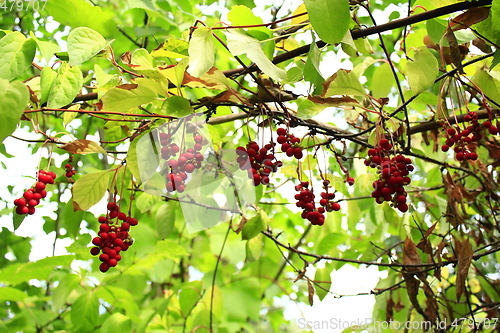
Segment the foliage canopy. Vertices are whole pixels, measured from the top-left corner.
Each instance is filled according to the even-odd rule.
[[[377,297],[372,319],[379,321],[449,323],[433,327],[438,331],[473,331],[498,329],[499,307],[499,162],[498,117],[500,110],[500,1],[417,1],[311,0],[274,6],[251,0],[212,1],[156,0],[116,1],[0,1],[0,143],[2,170],[13,174],[20,144],[40,158],[23,189],[3,176],[2,221],[9,221],[0,231],[0,331],[7,332],[226,332],[297,331],[297,323],[286,321],[276,297],[313,305],[330,294],[330,273],[346,264],[375,266],[386,275],[372,292]],[[15,233],[18,228],[43,221],[43,232],[56,236],[53,245],[65,241],[67,253],[30,262],[31,239]],[[54,214],[41,215],[38,204],[54,208]]]

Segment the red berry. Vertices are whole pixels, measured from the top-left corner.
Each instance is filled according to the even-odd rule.
[[[288,141],[287,140],[286,136],[279,136],[277,137],[277,141],[279,144],[283,144]]]
[[[115,267],[117,264],[117,260],[114,258],[112,258],[108,260],[107,263],[110,267]]]
[[[45,189],[46,187],[46,185],[42,182],[37,182],[34,187],[37,192],[39,192]]]
[[[134,218],[128,218],[127,221],[128,222],[130,226],[136,226],[138,224],[138,220]]]
[[[331,204],[332,209],[335,211],[339,211],[341,207],[340,208],[340,204],[336,202],[335,202]]]
[[[23,215],[28,214],[29,210],[27,206],[20,206],[16,207],[16,213],[20,215]]]
[[[118,210],[118,205],[114,202],[109,202],[107,205],[107,209],[110,211]]]
[[[493,135],[495,135],[499,133],[499,131],[497,127],[493,125],[491,125],[488,129],[489,133]]]
[[[287,132],[288,131],[284,128],[278,128],[276,132],[278,135],[282,136],[286,136]]]
[[[90,249],[90,253],[95,256],[99,254],[100,252],[100,248],[98,247],[93,247]]]
[[[450,136],[454,136],[456,134],[456,130],[454,128],[451,128],[447,129],[447,134]]]
[[[380,147],[385,148],[390,144],[389,140],[385,139],[380,139],[379,143]]]
[[[445,145],[442,145],[441,149],[443,152],[447,152],[448,151],[450,147],[448,145],[444,144]]]
[[[404,213],[404,212],[408,211],[409,207],[406,203],[400,203],[402,204],[398,204],[397,208],[402,212]]]
[[[103,239],[99,237],[94,237],[92,240],[92,244],[97,245],[95,246],[99,246],[102,245],[103,241]]]
[[[346,179],[346,183],[351,186],[355,183],[355,182],[354,178],[350,177],[347,177]]]
[[[103,263],[100,264],[99,269],[100,271],[104,273],[108,271],[109,270],[109,266],[108,264],[103,262]]]
[[[31,200],[33,197],[33,192],[30,190],[28,190],[23,193],[23,197],[27,200]]]

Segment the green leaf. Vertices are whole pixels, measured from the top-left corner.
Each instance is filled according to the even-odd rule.
[[[99,314],[99,301],[97,297],[93,291],[87,291],[76,300],[71,308],[71,321],[78,332],[89,332],[87,333],[95,332],[95,328],[98,322]]]
[[[64,305],[68,300],[68,298],[73,291],[77,288],[79,283],[81,280],[78,275],[72,274],[68,274],[59,281],[59,285],[55,288],[52,294],[52,310],[57,313],[61,310]]]
[[[190,115],[193,111],[190,101],[183,97],[177,96],[172,96],[167,98],[166,98],[162,106],[162,114],[175,117],[180,117],[178,118],[184,117]]]
[[[302,119],[308,119],[312,118],[324,110],[329,105],[324,105],[315,103],[307,98],[301,98],[298,98],[296,102],[298,107],[296,117]]]
[[[74,210],[86,210],[88,209],[100,201],[104,195],[107,189],[109,181],[109,171],[102,171],[84,175],[75,182],[72,189],[73,196]]]
[[[19,81],[9,83],[6,79],[0,79],[0,142],[1,142],[14,131],[21,118],[29,100],[29,92],[25,84]]]
[[[125,84],[109,89],[102,97],[103,107],[102,109],[106,111],[114,111],[123,112],[144,104],[152,102],[157,96],[153,91],[141,85],[135,84]]]
[[[341,69],[327,79],[323,85],[324,89],[323,96],[344,95],[365,96],[365,91],[363,86],[354,72],[345,69]]]
[[[144,183],[154,175],[159,164],[159,144],[152,134],[155,132],[148,132],[143,134],[131,143],[127,156],[127,164],[132,174],[140,184]]]
[[[156,214],[156,228],[158,232],[160,238],[165,238],[174,230],[176,218],[176,212],[179,206],[179,202],[171,201],[170,202],[166,202],[161,205]]]
[[[480,89],[482,93],[492,99],[495,103],[500,103],[500,82],[492,77],[488,72],[483,69],[478,69],[474,75],[472,80]]]
[[[232,30],[224,32],[227,38],[227,43],[229,50],[233,56],[238,56],[243,54],[247,55],[249,59],[256,63],[257,66],[268,76],[275,80],[286,79],[287,75],[286,72],[275,65],[268,59],[262,49],[258,40],[249,36],[243,32],[238,30]]]
[[[213,65],[215,61],[215,47],[213,39],[214,39],[211,29],[204,27],[202,27],[195,30],[189,43],[189,47],[188,51],[189,57],[189,62],[188,73],[195,77],[199,77],[210,69]]]
[[[114,15],[103,11],[101,7],[92,5],[92,4],[83,0],[66,0],[64,1],[47,1],[45,8],[46,13],[54,18],[57,22],[74,28],[81,27],[88,27],[95,30],[104,36],[112,36],[117,30],[117,26],[114,20]]]
[[[146,192],[143,192],[136,198],[135,203],[136,206],[142,214],[143,213],[148,212],[153,206],[155,204],[159,201],[160,201],[160,197],[158,196],[152,195]]]
[[[49,275],[53,273],[56,266],[61,266],[69,268],[70,264],[74,258],[74,255],[65,255],[63,256],[57,256],[45,258],[34,262],[12,264],[0,270],[0,283],[14,285],[31,280],[31,279],[46,280]]]
[[[376,67],[370,82],[370,89],[374,98],[388,97],[392,87],[394,84],[393,75],[389,64],[384,62],[378,67]]]
[[[331,278],[330,274],[332,270],[329,266],[331,265],[327,265],[327,266],[323,268],[317,269],[315,275],[314,280],[316,283],[315,287],[316,295],[318,296],[320,300],[323,300],[328,293],[330,289],[331,285]]]
[[[321,55],[320,51],[316,44],[317,43],[312,43],[307,58],[306,63],[304,67],[304,79],[314,85],[314,89],[313,94],[320,94],[321,90],[321,84],[325,81],[321,74],[319,67]]]
[[[82,73],[79,67],[71,67],[68,63],[63,63],[61,67],[57,71],[57,75],[52,83],[47,101],[47,108],[58,108],[70,104],[82,88],[83,82],[83,78]]]
[[[11,81],[22,74],[30,67],[35,55],[36,47],[36,42],[32,39],[28,39],[21,33],[16,31],[6,35],[0,39],[0,79],[4,79]]]
[[[500,63],[500,49],[496,49],[494,54],[493,57],[490,67],[490,71],[491,70],[495,67]]]
[[[108,44],[102,35],[93,29],[85,27],[79,27],[72,30],[68,35],[67,42],[69,61],[69,65],[76,66],[92,58],[98,53]]]
[[[101,328],[100,333],[115,333],[119,332],[121,333],[132,332],[132,323],[131,319],[124,315],[120,313],[114,313],[106,319],[103,324]]]
[[[257,260],[262,256],[264,247],[264,237],[265,236],[260,233],[255,237],[253,238],[248,240],[245,247],[246,253],[246,261],[251,262]]]
[[[176,242],[167,239],[167,240],[158,241],[155,248],[155,253],[167,258],[171,259],[178,263],[182,257],[188,255],[187,250]]]
[[[320,38],[327,43],[331,44],[335,44],[340,42],[348,31],[350,21],[349,0],[304,0],[308,13],[311,24]]]
[[[179,302],[182,316],[185,318],[189,315],[191,311],[200,299],[200,286],[201,288],[200,282],[194,281],[192,287],[188,286],[180,290],[179,295]]]
[[[232,6],[230,11],[228,12],[227,16],[229,20],[233,26],[247,26],[263,24],[262,18],[257,16],[253,13],[251,9],[246,6],[242,5],[235,5],[237,6]],[[263,27],[249,27],[248,29],[251,31],[260,31],[264,33],[268,37],[272,35],[272,33],[270,29],[266,27],[262,26]]]
[[[6,301],[17,302],[23,301],[28,295],[24,292],[18,289],[10,287],[2,286],[4,287],[0,287],[0,301],[2,302]]]
[[[71,237],[75,238],[79,235],[80,227],[83,217],[85,213],[84,211],[74,211],[73,206],[74,208],[73,200],[70,200],[68,203],[64,204],[64,209],[62,210],[61,219],[62,225],[66,230]]]
[[[17,214],[14,209],[13,214],[13,224],[14,230],[17,230],[22,223],[25,219],[28,216],[24,214],[22,215]]]
[[[40,103],[46,103],[50,95],[52,86],[58,76],[56,71],[49,67],[44,67],[41,72],[40,75]]]
[[[336,246],[340,245],[341,243],[345,241],[345,237],[343,234],[339,233],[331,233],[322,238],[317,247],[316,253],[320,255],[325,255],[330,253],[330,251],[335,250]]]
[[[35,40],[41,55],[43,59],[47,64],[54,56],[54,54],[60,51],[60,47],[56,43],[45,41],[40,41],[35,35],[32,31],[30,31],[30,35],[33,40]]]
[[[411,90],[414,94],[418,94],[426,90],[432,86],[439,72],[439,66],[436,58],[429,50],[426,46],[419,46],[415,51],[415,61],[408,61],[406,65],[406,73]]]
[[[267,214],[263,211],[261,210],[258,215],[257,215],[253,217],[249,220],[246,223],[242,231],[242,239],[245,240],[249,240],[255,237],[260,234],[261,231],[265,230],[267,223],[268,219]]]
[[[171,38],[173,39],[168,39],[157,48],[151,52],[151,56],[154,58],[168,57],[169,58],[184,58],[188,56],[189,43],[183,40],[179,39],[175,39]]]

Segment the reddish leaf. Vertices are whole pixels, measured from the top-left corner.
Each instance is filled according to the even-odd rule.
[[[65,150],[73,154],[82,154],[97,153],[101,153],[105,154],[106,152],[98,143],[93,141],[82,139],[80,140],[76,140],[72,142],[63,145],[58,148],[60,148]]]
[[[225,103],[234,103],[239,104],[252,105],[250,101],[244,96],[237,91],[233,89],[228,89],[212,97],[205,97],[200,99],[200,102],[205,103],[212,103],[216,104]]]
[[[139,84],[124,84],[116,86],[116,88],[120,88],[126,90],[130,90],[137,89],[138,85]]]
[[[455,31],[468,28],[471,26],[484,20],[489,16],[490,11],[490,7],[472,7],[465,12],[452,19],[450,23],[450,27]]]

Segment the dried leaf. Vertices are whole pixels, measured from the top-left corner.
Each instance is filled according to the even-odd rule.
[[[460,48],[456,37],[454,34],[452,29],[448,26],[445,32],[444,36],[448,42],[449,46],[449,50],[451,58],[451,62],[454,64],[457,69],[459,73],[464,74],[462,63],[463,57],[462,52]],[[446,48],[442,47],[441,49],[442,51]]]
[[[115,87],[118,88],[126,90],[130,90],[137,89],[138,85],[139,84],[121,84],[123,85],[119,85]]]
[[[386,316],[385,320],[388,322],[392,321],[394,318],[394,317],[393,313],[395,304],[391,294],[391,297],[389,297],[386,303]]]
[[[233,89],[228,89],[212,97],[206,97],[200,98],[200,102],[205,103],[221,104],[222,103],[232,103],[248,105],[252,105],[250,101],[244,96],[237,91]]]
[[[417,252],[417,248],[414,242],[409,238],[407,238],[404,243],[403,252],[403,263],[406,265],[416,265],[421,263],[420,257],[419,256]],[[420,269],[417,267],[407,267],[406,270],[411,272],[413,271],[417,271]]]
[[[442,261],[442,252],[446,245],[442,240],[438,245],[434,255],[434,258],[437,258],[437,261],[438,265],[440,265]],[[435,269],[434,274],[434,276],[439,280],[441,280],[441,271],[440,266],[439,266]]]
[[[70,142],[59,147],[60,148],[65,150],[73,154],[80,154],[99,153],[106,154],[106,151],[96,142],[88,140],[82,139],[80,140],[76,140],[72,142]]]
[[[308,286],[308,300],[310,305],[313,306],[314,300],[314,288],[310,280],[307,280]]]
[[[472,7],[465,12],[452,19],[450,23],[450,26],[454,32],[455,31],[468,28],[471,26],[484,20],[489,16],[490,11],[490,7]]]
[[[215,67],[213,67],[205,73],[199,77],[195,77],[186,72],[184,74],[184,78],[181,84],[193,88],[206,88],[210,89],[223,90],[228,88],[229,84],[228,80],[222,72]]]
[[[131,63],[131,61],[132,55],[130,51],[126,51],[128,52],[123,53],[120,58],[121,58],[122,62],[125,64],[130,65]]]
[[[456,288],[457,301],[459,301],[461,297],[465,290],[465,283],[467,279],[469,268],[472,262],[473,252],[472,246],[468,240],[464,239],[462,242],[456,241],[455,246],[456,246],[458,261],[457,265]]]
[[[348,96],[340,97],[328,97],[326,98],[318,96],[308,96],[307,98],[311,101],[317,104],[323,104],[327,106],[328,107],[349,106],[358,106],[360,105],[358,101]]]

